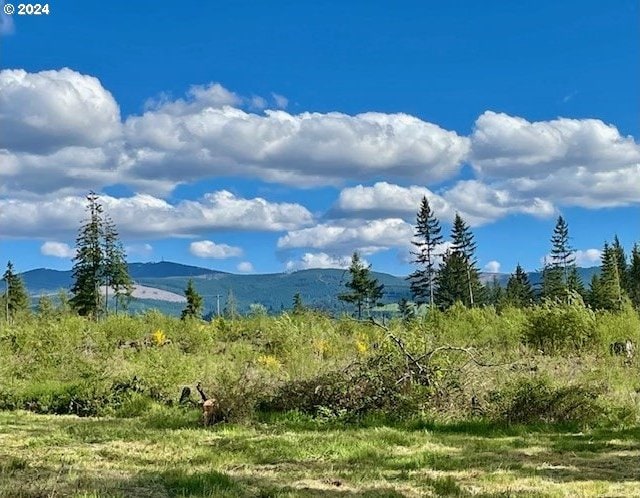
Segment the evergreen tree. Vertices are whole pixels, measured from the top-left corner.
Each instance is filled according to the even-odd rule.
[[[567,284],[567,288],[571,291],[576,292],[583,297],[586,295],[586,291],[584,285],[577,268],[574,263],[570,268],[568,276]]]
[[[3,298],[4,309],[7,321],[13,320],[17,314],[29,311],[29,305],[30,301],[21,277],[14,272],[13,264],[9,261],[5,272],[3,278],[5,285],[5,291]]]
[[[604,309],[603,301],[602,296],[602,286],[600,277],[596,273],[592,277],[589,288],[589,291],[587,295],[587,302],[592,309]]]
[[[534,300],[534,291],[527,274],[518,262],[514,273],[510,275],[507,285],[505,295],[505,301],[512,306],[521,307],[531,306]]]
[[[70,302],[71,306],[81,315],[97,318],[102,309],[101,303],[102,299],[101,286],[105,286],[105,314],[107,309],[109,288],[114,288],[116,295],[116,305],[124,302],[126,297],[130,296],[132,285],[128,272],[125,253],[114,224],[110,218],[104,214],[102,205],[98,201],[98,195],[91,191],[87,197],[87,205],[88,217],[80,228],[76,243],[76,252],[72,274],[74,281],[71,291],[72,295]]]
[[[223,310],[223,316],[230,319],[235,319],[239,317],[237,306],[237,302],[234,295],[233,290],[230,288],[228,291],[225,306]]]
[[[504,301],[505,297],[505,291],[500,284],[498,280],[497,276],[494,275],[490,282],[487,282],[485,286],[486,304],[497,306],[501,305]]]
[[[434,213],[431,209],[427,198],[423,196],[417,216],[415,234],[415,238],[411,243],[417,248],[416,252],[411,252],[415,256],[414,263],[420,267],[408,277],[411,287],[411,291],[415,301],[419,304],[428,302],[434,304],[434,291],[435,263],[437,246],[442,242],[443,237],[440,235],[441,229],[439,222]]]
[[[367,308],[376,305],[383,295],[383,290],[384,286],[378,283],[370,274],[370,265],[367,266],[362,262],[358,253],[354,251],[349,271],[351,280],[345,284],[352,292],[339,295],[338,298],[343,301],[356,305],[358,319],[361,319],[362,315],[363,305]]]
[[[187,304],[181,315],[181,319],[192,318],[202,318],[203,300],[201,295],[197,292],[194,286],[192,279],[189,279],[187,286],[185,290],[185,296],[187,300]]]
[[[459,301],[468,306],[473,306],[482,302],[484,297],[484,289],[480,281],[475,259],[475,251],[476,247],[471,230],[458,213],[456,214],[451,233],[452,243],[451,250],[446,253],[436,276],[437,289],[436,294],[436,301],[439,306],[445,308]]]
[[[74,309],[81,315],[95,318],[99,315],[101,297],[100,292],[100,286],[103,275],[104,256],[102,248],[103,230],[103,208],[98,202],[98,196],[91,191],[87,197],[89,217],[81,228],[76,241],[76,254],[73,259],[74,263],[72,274],[74,281],[71,291],[73,295],[70,302]]]
[[[47,295],[42,294],[39,298],[37,306],[37,312],[40,317],[45,318],[51,317],[55,314],[55,310],[51,298]]]
[[[104,255],[103,278],[105,286],[105,313],[108,313],[108,303],[109,289],[112,288],[115,294],[115,310],[117,314],[119,304],[125,306],[130,298],[133,288],[133,283],[129,275],[126,260],[126,254],[123,246],[118,237],[118,233],[114,224],[110,217],[105,215],[103,231]]]
[[[600,287],[598,297],[598,307],[607,310],[620,310],[623,300],[623,292],[619,272],[619,266],[617,260],[619,251],[605,242],[601,258]]]
[[[628,280],[628,270],[627,257],[624,249],[619,240],[618,236],[615,234],[611,249],[615,255],[617,264],[618,272],[620,283],[622,290],[628,292],[629,283]]]
[[[569,243],[569,233],[568,224],[561,215],[557,220],[551,240],[552,246],[550,256],[550,261],[545,263],[545,271],[543,271],[543,297],[552,298],[568,298],[570,291],[585,292],[575,266],[575,254]]]
[[[299,292],[298,292],[294,295],[293,302],[293,306],[292,310],[293,314],[303,314],[306,310]]]
[[[629,266],[627,273],[627,292],[634,306],[640,309],[640,246],[636,243],[632,249],[631,258],[631,263]]]

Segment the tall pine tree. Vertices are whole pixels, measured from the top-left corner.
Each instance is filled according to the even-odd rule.
[[[575,254],[569,242],[569,231],[568,224],[561,215],[557,220],[551,240],[552,246],[549,261],[545,261],[545,267],[543,271],[542,292],[543,297],[550,298],[559,298],[568,299],[568,296],[571,291],[584,291],[584,289],[575,265]]]
[[[87,197],[87,204],[88,218],[80,229],[76,242],[76,254],[73,259],[74,263],[72,274],[74,281],[71,291],[73,295],[70,302],[74,309],[81,315],[97,318],[99,313],[101,300],[100,287],[103,278],[104,256],[102,242],[104,234],[103,225],[103,209],[98,200],[98,196],[91,191]]]
[[[600,308],[608,310],[617,310],[621,309],[623,300],[623,291],[620,278],[618,261],[617,260],[619,253],[617,249],[605,243],[602,253],[601,260],[601,271],[599,281],[599,287],[598,304]]]
[[[363,263],[358,253],[354,251],[349,269],[351,280],[346,283],[346,287],[352,291],[348,293],[341,294],[337,297],[343,301],[356,305],[358,319],[361,319],[362,315],[363,307],[368,310],[371,306],[375,306],[382,297],[384,286],[371,276],[370,267]]]
[[[71,291],[72,295],[70,302],[71,306],[81,315],[97,318],[102,310],[102,300],[101,287],[106,287],[105,314],[108,301],[109,288],[114,287],[116,294],[116,303],[121,302],[123,297],[130,295],[132,284],[125,259],[126,255],[122,246],[118,239],[118,234],[114,224],[104,213],[97,194],[90,192],[87,197],[87,205],[88,217],[80,228],[76,243],[76,252],[72,274],[74,281]]]
[[[181,315],[181,319],[192,318],[202,318],[203,298],[196,290],[192,279],[189,279],[185,292],[185,296],[187,300],[187,304]]]
[[[460,215],[456,213],[451,234],[452,243],[451,248],[445,255],[436,277],[437,290],[436,295],[436,301],[439,306],[445,308],[458,301],[468,306],[473,306],[482,302],[484,295],[484,290],[479,278],[479,272],[476,266],[475,253],[476,246],[472,232]]]
[[[640,246],[636,243],[632,249],[631,258],[631,263],[629,266],[627,273],[627,292],[633,304],[636,308],[640,308]]]
[[[2,300],[7,321],[11,321],[19,314],[28,311],[29,307],[29,297],[27,293],[21,277],[15,273],[12,262],[8,261],[6,270],[3,276],[5,287],[5,292],[2,297]]]
[[[532,306],[534,299],[534,291],[527,274],[518,262],[517,266],[516,266],[515,272],[510,275],[507,285],[505,295],[505,301],[510,305],[518,307]]]
[[[434,213],[431,209],[427,198],[423,196],[417,216],[415,232],[415,238],[411,243],[416,247],[416,251],[411,253],[415,256],[414,263],[419,266],[409,277],[412,294],[416,303],[434,303],[435,272],[436,255],[437,247],[442,241],[441,228],[439,222]]]
[[[133,290],[133,283],[129,275],[126,260],[126,254],[123,246],[118,237],[118,233],[112,219],[108,215],[104,217],[103,237],[104,251],[103,280],[105,285],[105,313],[108,313],[109,299],[109,290],[113,289],[115,296],[115,310],[117,315],[119,305],[126,306]]]

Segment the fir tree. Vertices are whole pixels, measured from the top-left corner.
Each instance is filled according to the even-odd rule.
[[[627,257],[624,249],[619,240],[618,236],[615,234],[611,249],[615,254],[621,288],[628,293],[629,282],[628,281],[628,270]]]
[[[103,230],[103,208],[98,202],[98,196],[91,191],[87,197],[89,217],[81,228],[76,241],[76,254],[73,259],[74,263],[72,274],[74,281],[71,291],[73,295],[70,302],[73,307],[80,315],[97,318],[100,308],[100,286],[103,275],[104,256],[102,248]]]
[[[81,315],[97,318],[102,309],[101,303],[102,299],[101,290],[102,285],[106,288],[105,313],[108,305],[108,294],[111,287],[116,291],[116,303],[121,302],[131,293],[132,283],[128,273],[124,250],[118,239],[117,231],[111,219],[104,215],[103,208],[94,192],[90,192],[87,198],[88,218],[81,227],[76,242],[76,252],[72,274],[74,281],[71,291],[72,295],[70,302],[71,306]]]
[[[5,285],[5,291],[3,298],[4,309],[7,321],[13,320],[19,313],[23,313],[29,311],[29,304],[30,300],[21,277],[14,272],[13,264],[9,261],[5,272],[3,278]]]
[[[292,313],[297,315],[302,314],[306,311],[306,309],[303,303],[301,296],[299,292],[297,292],[294,296],[293,300],[293,304]]]
[[[629,266],[627,273],[627,292],[634,306],[640,309],[640,246],[636,243],[632,249],[631,258],[631,263]]]
[[[603,301],[602,296],[602,287],[601,280],[598,274],[594,274],[591,279],[589,290],[587,296],[587,302],[592,309],[604,309]]]
[[[598,298],[598,304],[600,308],[608,310],[620,310],[623,300],[623,292],[621,284],[617,259],[619,252],[613,247],[605,243],[602,253],[601,260],[600,288]]]
[[[552,298],[568,298],[571,291],[585,292],[575,266],[575,254],[569,243],[569,233],[568,224],[561,215],[557,220],[551,240],[552,246],[550,256],[550,261],[545,263],[545,271],[543,271],[543,297]]]
[[[181,319],[192,318],[202,318],[203,300],[201,295],[197,292],[194,286],[192,279],[189,279],[187,286],[185,290],[185,296],[187,300],[187,304],[181,315]]]
[[[485,287],[486,303],[490,305],[497,306],[501,305],[504,301],[505,295],[505,291],[500,284],[496,275],[495,274],[489,283],[488,281]]]
[[[534,300],[534,291],[527,274],[518,262],[514,273],[510,275],[505,292],[505,301],[512,306],[520,307],[524,307],[532,305]]]
[[[436,254],[437,247],[442,241],[443,237],[440,235],[441,229],[439,222],[434,213],[431,209],[427,198],[423,196],[417,216],[415,234],[415,238],[411,243],[416,247],[416,251],[411,254],[415,256],[414,263],[420,267],[408,277],[410,281],[412,295],[418,304],[427,302],[434,304],[434,285]]]
[[[103,239],[104,247],[103,279],[105,286],[105,313],[108,313],[108,303],[109,289],[112,288],[115,294],[115,310],[117,315],[119,304],[125,306],[130,298],[133,288],[133,283],[129,275],[126,260],[126,254],[123,245],[118,239],[118,234],[115,225],[109,216],[105,216],[103,229],[104,235]]]
[[[475,253],[476,246],[472,232],[460,215],[456,213],[451,234],[452,243],[451,250],[443,257],[443,261],[436,277],[437,290],[436,295],[436,301],[439,306],[445,308],[458,301],[468,306],[473,306],[483,301],[484,288],[480,282],[478,270],[476,266]]]
[[[378,283],[376,279],[371,276],[370,271],[370,265],[366,266],[362,261],[358,253],[354,252],[352,256],[351,264],[349,270],[351,280],[346,283],[346,287],[350,289],[351,293],[345,293],[338,296],[340,300],[356,305],[358,319],[361,319],[362,315],[363,305],[367,310],[371,306],[376,305],[383,295],[383,290],[384,286]]]

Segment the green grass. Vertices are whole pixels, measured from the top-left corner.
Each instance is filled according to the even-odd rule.
[[[501,426],[480,422],[460,424],[406,423],[393,426],[371,423],[366,426],[325,423],[297,417],[273,417],[266,423],[199,428],[190,415],[153,406],[146,415],[129,419],[37,415],[24,411],[0,412],[0,497],[81,496],[124,496],[157,497],[190,496],[227,497],[368,496],[372,497],[415,496],[553,497],[558,496],[640,496],[640,428],[576,431],[548,426]]]

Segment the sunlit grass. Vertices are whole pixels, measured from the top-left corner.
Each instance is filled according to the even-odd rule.
[[[207,429],[198,427],[189,414],[177,410],[152,411],[138,418],[120,419],[36,415],[26,412],[0,412],[0,496],[206,496],[210,497],[277,496],[534,496],[640,496],[640,428],[578,432],[550,427],[501,427],[480,422],[473,424],[414,424],[349,426],[273,417],[268,424],[222,425]],[[158,423],[159,413],[166,421]]]

